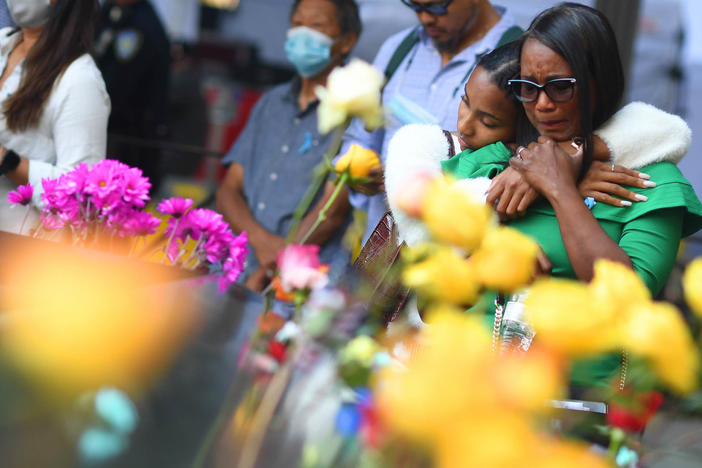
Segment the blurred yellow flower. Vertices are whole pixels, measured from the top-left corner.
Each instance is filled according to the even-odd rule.
[[[671,388],[679,393],[686,394],[696,389],[698,384],[699,360],[699,350],[692,338],[687,326],[679,312],[675,307],[669,304],[659,302],[655,303],[651,302],[647,304],[636,304],[630,308],[629,320],[621,329],[626,333],[623,337],[625,348],[636,354],[649,360],[654,370],[661,380]]]
[[[686,301],[695,314],[702,318],[702,257],[700,257],[691,262],[687,267],[683,277],[683,285]]]
[[[587,454],[584,447],[570,443],[564,444],[539,433],[532,424],[547,408],[549,400],[561,397],[565,391],[562,364],[544,350],[533,348],[525,355],[496,355],[491,348],[491,338],[480,318],[450,311],[450,307],[441,306],[431,309],[431,325],[421,330],[418,340],[422,344],[405,366],[386,367],[373,384],[380,417],[388,430],[430,450],[434,457],[434,466],[450,468],[473,467],[510,468],[516,466],[541,466],[541,462],[551,461],[545,457],[555,457],[562,466],[585,466],[586,461],[592,461],[592,467],[604,466],[600,458]],[[569,464],[565,455],[572,456],[577,464]]]
[[[462,424],[452,426],[451,431],[444,433],[436,448],[436,466],[440,468],[468,468],[477,467],[504,468],[512,468],[520,466],[531,466],[529,455],[538,440],[534,431],[530,427],[525,417],[495,408],[494,410],[480,418],[474,418]]]
[[[438,241],[463,248],[468,252],[472,252],[479,247],[488,228],[494,221],[491,209],[480,201],[475,199],[473,195],[460,187],[455,185],[449,185],[445,179],[439,178],[428,184],[422,206],[423,219],[432,236]]]
[[[377,153],[358,144],[352,144],[347,152],[339,158],[336,164],[335,169],[338,174],[348,170],[351,178],[364,178],[368,177],[370,170],[381,165]]]
[[[615,318],[610,308],[597,308],[592,306],[592,297],[587,286],[577,281],[558,279],[543,279],[534,283],[525,302],[527,318],[535,330],[540,343],[570,357],[600,353],[616,349],[618,327],[615,322]]]
[[[487,374],[494,355],[491,351],[489,334],[480,320],[463,314],[453,314],[437,312],[433,316],[432,325],[422,331],[419,338],[421,346],[413,355],[406,368],[392,366],[384,369],[379,375],[375,385],[379,412],[384,421],[392,430],[418,441],[433,443],[440,439],[445,431],[449,431],[464,418],[473,416],[490,402],[490,409],[497,404],[493,389],[478,377]]]
[[[489,289],[494,289],[504,292],[512,292],[530,282],[534,274],[539,247],[537,243],[530,238],[513,229],[506,227],[498,227],[488,231],[480,247],[470,258],[470,262],[475,269],[479,281]]]
[[[445,301],[455,304],[473,304],[478,297],[479,287],[474,270],[465,258],[450,247],[439,247],[426,258],[406,268],[402,273],[403,283],[408,287],[413,288],[429,299]]]
[[[380,100],[380,95],[384,80],[383,74],[371,65],[359,59],[352,59],[347,66],[337,67],[328,75],[326,87],[317,86],[315,91],[320,100],[318,108],[318,127],[320,133],[325,134],[345,122],[348,118],[359,117],[364,121],[367,129],[372,130],[382,124],[383,116]]]
[[[108,385],[131,391],[142,390],[165,365],[192,325],[194,316],[190,308],[191,302],[186,288],[169,289],[167,294],[144,285],[144,278],[154,279],[155,270],[127,262],[109,261],[96,257],[82,256],[69,249],[46,254],[34,255],[29,251],[19,257],[17,264],[12,266],[14,273],[13,286],[3,294],[0,309],[5,310],[4,316],[2,349],[19,369],[35,380],[41,390],[54,397],[67,396]]]
[[[499,394],[504,408],[513,408],[534,413],[548,412],[553,408],[548,404],[550,400],[562,398],[564,391],[564,366],[553,353],[549,353],[533,345],[526,355],[518,353],[509,353],[501,355],[499,365],[495,367],[493,372],[496,390]]]

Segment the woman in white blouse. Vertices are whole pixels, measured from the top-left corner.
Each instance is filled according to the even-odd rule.
[[[7,0],[10,12],[18,28],[0,28],[0,174],[0,230],[18,232],[25,210],[11,209],[6,196],[19,185],[30,183],[34,188],[33,203],[35,207],[41,206],[41,179],[55,178],[82,162],[92,163],[105,157],[107,124],[110,110],[110,102],[101,74],[89,53],[93,40],[95,20],[98,9],[97,0]],[[38,211],[34,210],[34,220],[38,219]]]

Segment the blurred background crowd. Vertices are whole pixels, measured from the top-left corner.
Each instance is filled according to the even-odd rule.
[[[244,126],[250,111],[262,92],[291,78],[295,71],[286,59],[283,47],[292,0],[108,0],[103,4],[102,23],[96,44],[98,59],[112,102],[107,157],[118,156],[129,164],[138,164],[154,184],[154,198],[172,195],[190,196],[206,204],[211,200],[223,170],[218,160],[231,146]],[[702,15],[702,4],[691,0],[656,0],[598,1],[579,2],[604,9],[616,29],[625,65],[629,64],[627,101],[644,101],[684,118],[693,131],[692,148],[679,166],[698,194],[702,192],[702,163],[698,157],[702,144],[696,136],[702,129],[702,112],[696,104],[702,101],[702,32],[693,22]],[[415,13],[397,0],[358,0],[364,30],[351,55],[371,62],[386,37],[417,23]],[[559,2],[544,0],[504,0],[496,3],[507,7],[519,25],[525,28],[538,12]],[[116,33],[121,53],[101,49],[101,43],[109,42]],[[702,244],[693,238],[689,245],[694,253],[702,252]],[[117,14],[112,4],[123,5],[125,14]],[[127,32],[140,30],[143,38]]]

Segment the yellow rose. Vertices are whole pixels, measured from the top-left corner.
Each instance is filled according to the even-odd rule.
[[[536,332],[539,342],[568,356],[575,356],[602,353],[616,348],[616,333],[618,329],[611,309],[593,307],[591,294],[587,286],[577,281],[558,279],[538,280],[531,288],[525,302],[527,318]]]
[[[683,285],[686,301],[695,314],[702,318],[702,257],[700,257],[691,262],[686,269],[683,278]]]
[[[380,96],[384,80],[383,74],[371,65],[359,59],[352,59],[348,65],[335,68],[329,75],[327,79],[326,88],[321,86],[316,87],[315,91],[320,100],[318,108],[318,127],[320,133],[325,134],[345,122],[348,118],[359,117],[364,121],[367,129],[371,130],[378,127],[382,124],[383,117]]]
[[[504,292],[512,292],[528,283],[532,279],[536,264],[536,260],[539,250],[538,244],[528,237],[511,228],[505,227],[500,227],[488,231],[479,249],[473,253],[470,260],[481,283],[490,289],[494,289]]]
[[[630,268],[619,263],[604,259],[595,261],[594,270],[594,276],[588,287],[593,298],[593,307],[611,309],[610,313],[617,318],[621,318],[625,315],[627,308],[636,303],[645,303],[651,301],[651,293],[637,274]]]
[[[440,178],[429,183],[422,205],[423,219],[432,236],[438,241],[463,248],[470,252],[478,248],[488,227],[494,222],[491,209],[459,186],[449,185],[445,179]]]
[[[373,151],[365,148],[357,144],[352,144],[348,151],[338,159],[335,168],[338,174],[348,170],[349,174],[352,178],[364,178],[368,177],[370,170],[381,165],[377,154]]]
[[[630,308],[629,321],[621,328],[625,333],[623,338],[625,349],[650,361],[654,370],[663,382],[673,390],[679,393],[685,394],[695,390],[698,384],[699,360],[699,350],[692,338],[686,324],[677,309],[672,305],[665,303],[651,303],[645,304],[636,304]]]
[[[454,304],[472,304],[478,297],[479,287],[474,270],[465,258],[449,247],[439,247],[426,258],[406,268],[402,276],[404,284],[408,287],[416,289],[419,293],[430,299],[450,302]]]

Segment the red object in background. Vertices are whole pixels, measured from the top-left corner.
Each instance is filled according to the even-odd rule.
[[[236,140],[246,124],[250,114],[254,106],[263,93],[259,90],[253,89],[245,89],[238,99],[237,107],[238,111],[234,118],[227,126],[224,133],[223,140],[222,152],[228,151]]]
[[[642,431],[663,403],[664,397],[660,392],[651,391],[636,395],[630,395],[626,404],[619,403],[612,401],[609,406],[607,416],[607,421],[609,425],[620,428],[627,431],[638,432]]]
[[[209,149],[226,153],[231,147],[238,137],[248,121],[249,116],[254,106],[263,93],[259,89],[246,88],[236,95],[236,102],[231,104],[234,108],[234,114],[230,120],[222,125],[215,122],[211,119],[212,112],[208,110],[207,137],[207,141],[206,145]],[[221,90],[215,86],[205,91],[205,100],[208,108],[218,105],[223,105],[217,100],[221,97],[225,99],[224,96],[220,96]],[[201,180],[216,175],[211,172],[208,176],[208,171],[203,160],[195,174],[195,178]],[[226,169],[220,165],[217,171],[216,180],[221,181],[226,173]]]
[[[270,340],[268,344],[268,354],[281,364],[286,358],[286,346],[282,343],[278,341],[274,340]]]

